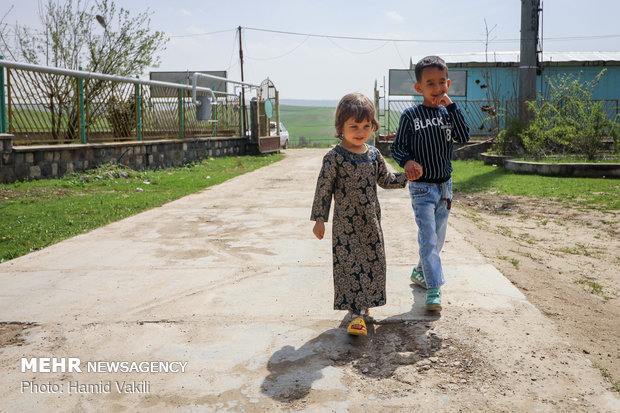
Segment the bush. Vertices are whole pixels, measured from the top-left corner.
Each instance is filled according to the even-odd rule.
[[[616,151],[618,149],[619,131],[617,119],[612,120],[607,117],[602,103],[593,101],[592,97],[594,89],[598,84],[605,72],[605,68],[591,81],[581,83],[579,75],[576,79],[573,75],[560,75],[555,78],[549,78],[550,95],[548,100],[536,102],[527,102],[528,107],[534,114],[534,118],[527,128],[518,134],[527,155],[535,157],[541,157],[553,154],[583,154],[589,159],[594,159],[601,151],[604,145],[604,138],[613,138]]]
[[[136,123],[137,117],[135,96],[126,101],[118,101],[115,97],[111,97],[107,103],[107,119],[112,129],[113,136],[117,138],[134,136],[134,131],[136,127]]]
[[[516,154],[522,152],[524,147],[522,140],[520,136],[523,131],[524,127],[523,123],[517,118],[509,118],[506,122],[506,127],[499,132],[494,145],[494,150],[500,154]]]

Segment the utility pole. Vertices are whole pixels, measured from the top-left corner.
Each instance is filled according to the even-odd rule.
[[[539,21],[538,16],[540,9],[540,0],[521,0],[521,25],[520,48],[519,83],[519,120],[526,124],[531,120],[532,114],[527,108],[525,101],[536,101],[536,79],[538,67],[537,58],[537,50]]]
[[[242,118],[241,118],[243,126],[242,131],[243,135],[245,135],[247,128],[246,110],[245,97],[245,86],[241,85],[241,100]],[[242,27],[240,26],[238,27],[239,47],[240,68],[241,74],[241,82],[244,82],[243,58],[242,43]]]

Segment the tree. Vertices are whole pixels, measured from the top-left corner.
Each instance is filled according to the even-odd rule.
[[[150,11],[145,11],[132,18],[129,11],[123,8],[117,9],[113,0],[100,0],[89,8],[87,3],[80,0],[67,0],[63,3],[52,0],[39,3],[39,16],[43,30],[17,25],[15,31],[18,59],[31,63],[77,70],[81,67],[88,71],[121,76],[139,76],[149,67],[156,67],[160,61],[157,53],[163,51],[168,40],[162,32],[150,30]],[[46,76],[33,84],[39,94],[46,97],[44,104],[51,117],[53,138],[58,139],[65,126],[68,139],[77,138],[79,128],[77,106],[73,102],[77,97],[75,81],[67,77],[55,76]],[[85,97],[88,102],[103,101],[121,103],[128,99],[119,96],[115,91],[116,86],[104,81],[92,79],[85,81]],[[87,116],[96,116],[98,111],[93,109]],[[63,115],[68,120],[62,121]],[[87,118],[87,125],[92,122]]]
[[[102,73],[124,76],[141,75],[147,67],[159,65],[159,57],[155,54],[164,49],[168,40],[162,32],[150,30],[150,11],[140,13],[135,17],[131,17],[129,10],[122,8],[118,10],[114,2],[109,0],[101,0],[89,8],[80,0],[67,0],[64,4],[53,0],[39,3],[39,16],[42,26],[42,32],[25,26],[16,25],[15,32],[20,60],[35,64],[40,64],[77,70],[81,66],[86,70]],[[104,26],[96,31],[99,25]]]
[[[4,21],[8,15],[12,10],[14,6],[12,4],[10,7],[4,14],[0,20],[0,55],[5,57],[10,54],[10,50],[9,43],[8,39],[10,35],[10,27]]]

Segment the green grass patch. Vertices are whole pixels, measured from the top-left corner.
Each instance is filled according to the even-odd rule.
[[[519,263],[520,261],[518,259],[510,257],[503,255],[499,255],[498,253],[497,258],[498,258],[502,260],[510,262],[515,268],[515,269],[519,269]]]
[[[493,192],[500,194],[523,196],[537,198],[548,198],[589,209],[610,210],[620,210],[620,180],[610,179],[563,177],[555,177],[517,174],[500,167],[486,165],[481,161],[464,161],[458,160],[453,162],[454,171],[452,176],[454,191],[467,193],[482,192]]]
[[[620,163],[620,156],[606,156],[592,160],[585,157],[573,156],[559,156],[555,157],[551,157],[537,158],[516,158],[513,160],[520,161],[530,162],[547,163]]]
[[[603,211],[620,210],[620,180],[613,179],[558,177],[518,174],[498,166],[486,165],[481,161],[471,160],[456,160],[452,162],[454,170],[452,174],[454,192],[470,193],[491,192],[501,195],[512,195],[536,198],[545,198],[563,202],[570,207],[576,206],[588,209],[597,209]],[[387,158],[389,162],[399,170],[403,171],[392,158]]]
[[[302,139],[309,143],[307,146],[328,146],[339,142],[334,136],[335,132],[334,122],[335,112],[336,108],[296,106],[280,105],[280,118],[289,133],[290,144],[294,147],[299,145]]]
[[[604,287],[598,283],[593,281],[582,279],[575,281],[579,284],[585,285],[585,286],[589,287],[590,291],[589,292],[593,294],[601,296],[605,301],[609,300],[613,297],[606,295],[604,291]]]
[[[108,164],[89,171],[67,175],[59,179],[22,182],[0,185],[0,262],[18,257],[60,241],[176,199],[277,161],[282,159],[282,155],[275,155],[214,158],[176,168],[139,172]]]

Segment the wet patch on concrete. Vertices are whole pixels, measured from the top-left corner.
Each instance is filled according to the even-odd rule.
[[[311,392],[326,389],[334,391],[342,388],[343,396],[347,387],[341,381],[355,380],[356,375],[362,383],[384,384],[393,391],[402,386],[409,386],[427,375],[446,376],[438,381],[447,385],[465,385],[471,382],[481,369],[482,361],[455,340],[443,337],[435,331],[432,321],[405,321],[376,324],[369,320],[367,337],[356,337],[346,334],[347,319],[343,319],[340,328],[328,330],[296,349],[292,346],[284,346],[273,354],[267,366],[270,373],[264,380],[261,387],[263,394],[279,402],[295,403],[311,397]]]
[[[27,322],[0,322],[0,348],[4,347],[13,346],[22,346],[24,342],[23,334],[29,329],[38,325],[39,324]]]

